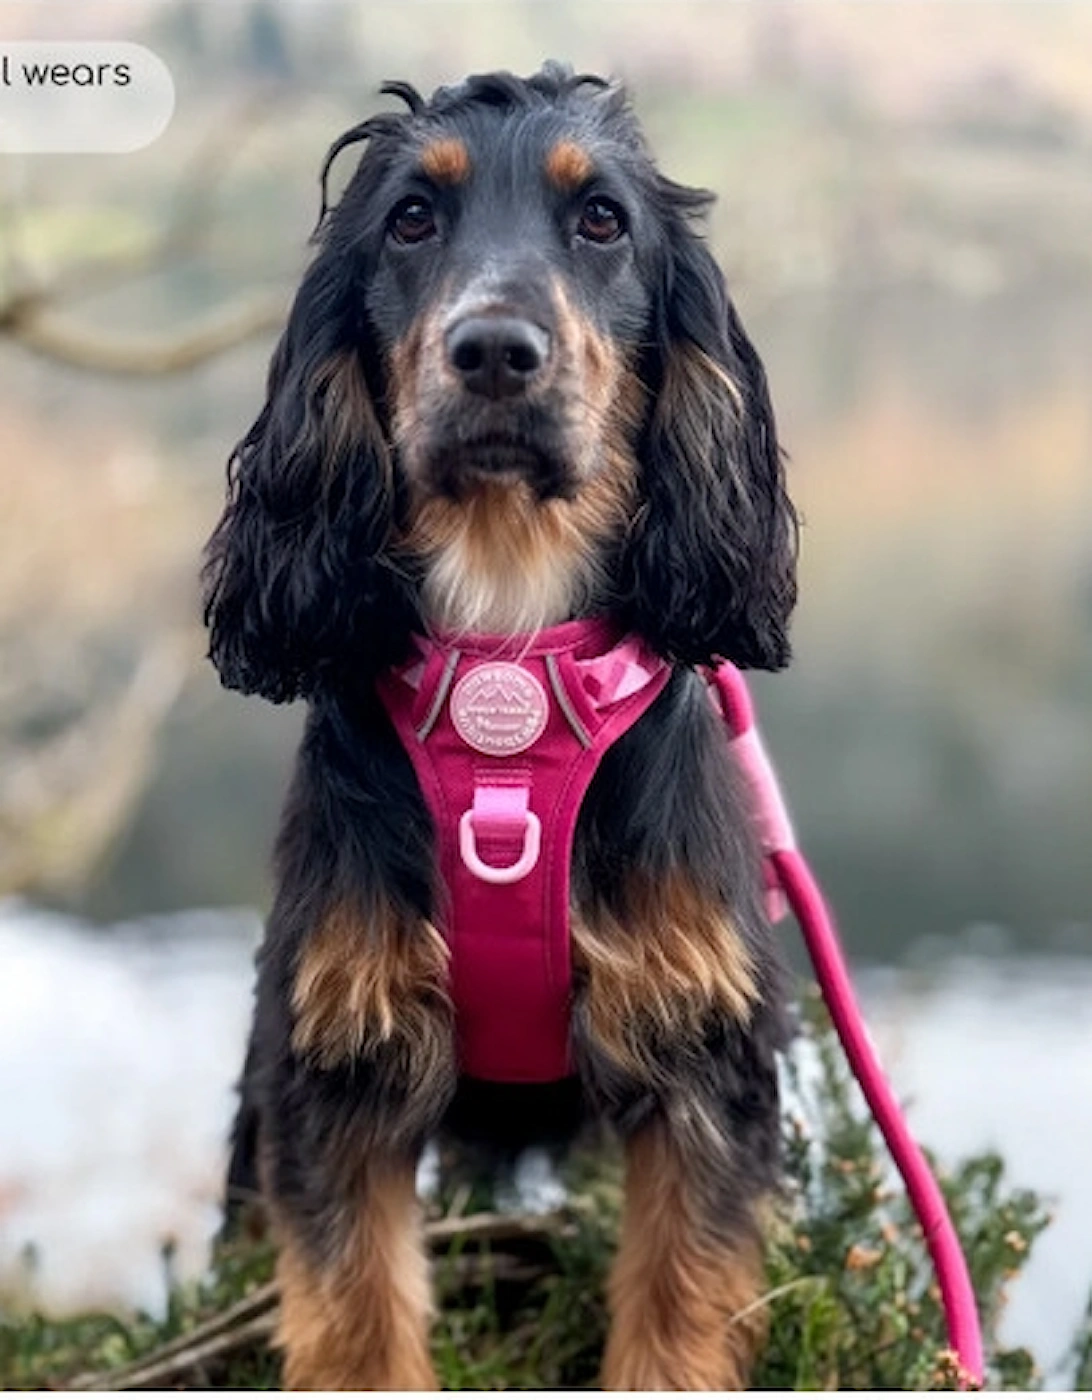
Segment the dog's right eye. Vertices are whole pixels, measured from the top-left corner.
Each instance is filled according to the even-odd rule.
[[[400,201],[393,209],[388,220],[388,232],[395,242],[402,244],[414,244],[426,241],[436,235],[437,229],[433,208],[427,200],[420,196],[410,196]]]
[[[615,201],[601,196],[593,196],[585,202],[577,227],[578,236],[589,242],[597,244],[606,244],[616,242],[626,231],[626,220],[623,210]]]

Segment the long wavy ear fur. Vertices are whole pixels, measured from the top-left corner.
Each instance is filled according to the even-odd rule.
[[[411,590],[386,552],[398,501],[388,446],[370,395],[364,359],[366,339],[353,308],[353,288],[341,253],[320,254],[304,278],[270,367],[266,404],[228,463],[228,505],[207,547],[204,573],[206,622],[210,629],[210,656],[227,686],[280,702],[314,694],[343,675],[367,676],[400,659],[416,620]]]
[[[640,452],[644,503],[622,560],[629,623],[664,655],[688,664],[709,664],[719,656],[746,667],[778,669],[788,662],[787,622],[796,598],[797,517],[785,489],[783,464],[764,369],[733,308],[720,269],[689,219],[712,197],[665,181],[669,237],[659,293],[655,347],[643,371],[656,392]]]

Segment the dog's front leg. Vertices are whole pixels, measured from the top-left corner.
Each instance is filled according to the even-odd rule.
[[[446,991],[446,951],[438,933],[423,921],[400,918],[382,904],[365,912],[343,904],[329,911],[302,941],[290,980],[270,974],[259,979],[258,1022],[269,1016],[270,1003],[283,998],[273,1017],[287,1032],[262,1067],[261,1172],[277,1235],[281,1309],[277,1340],[284,1353],[284,1381],[289,1389],[344,1390],[401,1390],[437,1388],[428,1348],[430,1289],[413,1175],[419,1152],[442,1116],[455,1082],[450,1008]]]
[[[438,1388],[429,1354],[428,1325],[431,1313],[427,1258],[422,1247],[412,1159],[374,1161],[360,1168],[355,1194],[340,1202],[338,1231],[323,1248],[315,1249],[306,1223],[281,1207],[276,1213],[279,1248],[277,1275],[281,1298],[277,1343],[284,1353],[284,1387],[295,1390],[429,1390]]]
[[[609,1283],[611,1324],[602,1375],[604,1388],[622,1390],[745,1389],[766,1319],[759,1301],[763,1278],[759,1208],[777,1180],[778,1104],[775,1052],[783,1039],[782,1016],[765,957],[755,939],[743,939],[740,916],[678,868],[653,881],[633,872],[619,897],[620,913],[593,900],[574,924],[576,972],[575,1043],[583,1079],[592,1097],[623,1138],[626,1157],[626,1200],[620,1245]]]
[[[724,1183],[702,1179],[707,1168],[692,1159],[692,1123],[679,1128],[665,1113],[636,1131],[626,1143],[626,1200],[620,1245],[609,1282],[611,1325],[601,1376],[605,1390],[737,1390],[746,1388],[753,1360],[765,1330],[765,1314],[759,1302],[763,1273],[759,1234],[747,1203],[738,1199],[725,1210]],[[731,1170],[726,1158],[718,1169],[727,1176]]]

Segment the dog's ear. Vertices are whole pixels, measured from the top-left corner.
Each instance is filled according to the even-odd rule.
[[[675,206],[654,309],[654,343],[642,369],[653,395],[639,455],[643,499],[623,560],[630,624],[664,655],[687,664],[708,664],[719,656],[746,667],[778,669],[788,662],[787,622],[796,598],[797,517],[785,489],[783,464],[764,369],[730,301],[720,269],[689,219],[709,197],[671,184]],[[682,195],[688,196],[689,209],[678,207]]]
[[[210,655],[225,685],[279,702],[313,694],[348,668],[356,676],[372,674],[400,657],[416,619],[410,589],[387,555],[397,496],[390,451],[368,383],[367,333],[360,323],[359,294],[340,254],[321,252],[303,280],[270,366],[266,404],[229,461],[227,507],[207,546],[204,574],[206,622],[210,629]]]

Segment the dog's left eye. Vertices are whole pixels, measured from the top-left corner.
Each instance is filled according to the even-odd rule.
[[[599,196],[594,196],[585,201],[577,227],[577,234],[588,241],[600,244],[611,243],[621,237],[626,230],[626,221],[624,212],[620,206],[612,200]]]
[[[393,209],[388,220],[388,231],[396,242],[404,244],[414,244],[426,241],[436,234],[437,227],[433,209],[428,200],[418,196],[410,196],[400,201]]]

